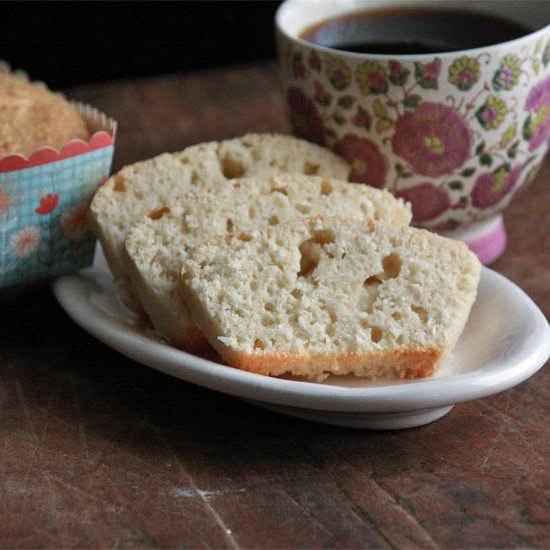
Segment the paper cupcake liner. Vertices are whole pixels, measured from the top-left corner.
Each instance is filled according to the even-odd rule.
[[[40,147],[27,158],[19,154],[11,154],[0,158],[0,288],[31,282],[71,272],[90,265],[94,259],[95,237],[88,231],[86,220],[89,202],[96,189],[110,174],[116,130],[116,122],[91,106],[80,103],[73,103],[85,119],[92,134],[88,141],[77,139],[69,141],[60,151],[48,146]],[[8,70],[5,63],[0,62],[0,71]]]

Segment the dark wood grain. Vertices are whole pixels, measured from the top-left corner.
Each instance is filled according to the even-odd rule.
[[[425,427],[397,432],[362,432],[309,423],[257,409],[241,401],[175,380],[131,361],[102,345],[69,320],[46,286],[40,286],[2,304],[0,364],[0,547],[305,547],[350,548],[548,547],[550,543],[550,370],[546,368],[524,384],[497,396],[457,406],[446,418]],[[74,97],[91,103],[111,114],[120,122],[115,167],[204,140],[225,138],[249,131],[287,131],[274,64],[83,87],[68,92]],[[510,243],[507,252],[492,266],[521,286],[550,315],[550,168],[548,162],[536,181],[506,212]]]

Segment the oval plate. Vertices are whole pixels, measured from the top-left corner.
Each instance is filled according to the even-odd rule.
[[[456,403],[482,398],[508,389],[526,380],[544,365],[550,355],[550,328],[542,312],[522,290],[503,276],[487,268],[482,269],[478,295],[463,333],[452,355],[447,358],[432,378],[412,381],[367,381],[350,376],[342,377],[333,376],[320,383],[284,378],[273,378],[239,370],[183,352],[169,345],[151,331],[140,326],[135,316],[119,302],[113,280],[99,249],[93,266],[77,274],[62,277],[53,282],[53,291],[60,304],[74,321],[96,338],[114,349],[140,363],[191,383],[238,397],[260,406],[286,414],[324,423],[358,428],[397,429],[418,426],[434,421],[448,413]]]

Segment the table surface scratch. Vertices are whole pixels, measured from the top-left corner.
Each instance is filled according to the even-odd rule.
[[[484,547],[549,547],[550,535],[550,370],[546,368],[518,387],[489,398],[459,405],[444,419],[422,428],[393,432],[354,431],[301,421],[261,410],[239,400],[179,381],[129,360],[101,344],[70,321],[45,285],[39,285],[12,299],[3,298],[0,325],[0,547],[226,547],[230,548],[317,547],[402,547],[413,548]],[[120,121],[114,168],[201,141],[231,137],[250,131],[288,131],[274,63],[87,86],[67,91],[71,97],[94,104]],[[492,267],[520,285],[549,317],[550,309],[550,162],[534,182],[506,211],[510,248]]]

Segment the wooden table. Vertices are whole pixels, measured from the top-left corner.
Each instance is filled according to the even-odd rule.
[[[364,432],[318,425],[267,412],[232,398],[181,382],[131,361],[99,343],[73,323],[56,302],[47,286],[41,286],[2,306],[0,365],[0,547],[349,547],[550,547],[550,369],[546,368],[521,386],[496,396],[457,406],[444,419],[422,428],[395,432]],[[93,85],[69,91],[72,97],[97,105],[120,122],[115,168],[166,151],[177,150],[195,142],[230,137],[249,131],[287,131],[274,63],[138,81]],[[511,245],[493,267],[521,286],[546,313],[550,314],[550,166],[549,162],[536,181],[505,213]]]

